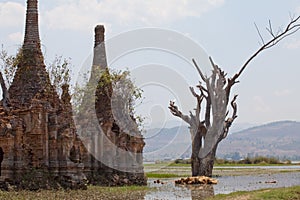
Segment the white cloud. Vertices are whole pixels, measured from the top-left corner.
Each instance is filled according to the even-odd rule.
[[[21,32],[18,32],[14,33],[8,35],[9,40],[13,42],[14,43],[18,43],[16,44],[22,43],[23,38],[23,34]]]
[[[176,20],[188,17],[198,17],[212,9],[223,4],[225,0],[153,0],[149,1],[131,0],[104,0],[100,1],[96,0],[76,0],[72,1],[62,2],[52,9],[45,13],[45,22],[50,28],[57,29],[73,29],[77,30],[90,28],[98,22],[102,22],[109,24],[117,23],[122,25],[139,24],[149,26],[155,26],[176,21]]]
[[[18,3],[11,2],[8,2],[4,3],[0,3],[0,27],[18,27],[24,23],[25,9],[25,8],[22,4]]]

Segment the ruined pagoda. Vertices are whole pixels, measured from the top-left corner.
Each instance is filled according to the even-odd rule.
[[[38,0],[27,0],[26,22],[24,42],[19,54],[18,67],[12,84],[8,91],[9,93],[9,110],[0,105],[0,154],[2,150],[3,159],[1,166],[0,186],[5,189],[5,186],[9,183],[21,189],[30,189],[32,190],[46,188],[86,188],[86,178],[83,172],[83,165],[80,161],[80,154],[82,145],[76,134],[75,126],[71,116],[72,110],[67,84],[63,88],[63,93],[60,98],[52,84],[46,69],[40,43],[38,19]]]
[[[80,124],[74,122],[68,84],[62,85],[62,95],[57,94],[55,86],[51,82],[44,61],[39,34],[38,11],[38,0],[27,0],[26,23],[25,28],[24,43],[19,53],[17,70],[12,83],[8,91],[5,99],[0,102],[0,189],[7,189],[9,184],[19,189],[28,189],[33,190],[55,188],[81,189],[86,188],[87,183],[106,186],[119,185],[146,184],[146,179],[144,175],[142,154],[144,145],[143,138],[134,121],[128,126],[119,120],[115,120],[112,105],[117,100],[112,98],[113,88],[111,84],[99,85],[104,71],[109,73],[107,65],[104,41],[104,26],[95,27],[95,37],[94,56],[90,84],[95,85],[95,92],[85,96],[87,104],[82,103],[82,108],[85,112],[81,113]],[[96,99],[93,105],[88,105],[92,96]],[[92,110],[95,114],[94,121],[89,119]],[[2,84],[3,92],[7,89]]]
[[[115,98],[118,92],[114,91],[110,78],[110,73],[107,64],[105,45],[105,27],[98,24],[95,28],[95,36],[93,56],[93,60],[90,77],[88,83],[88,90],[86,90],[82,101],[78,122],[79,127],[78,131],[84,144],[88,149],[89,154],[83,157],[83,161],[85,168],[85,173],[88,179],[92,184],[101,185],[145,185],[147,180],[144,174],[143,161],[142,153],[145,143],[142,135],[133,117],[129,115],[128,110],[124,109],[125,100],[120,98]],[[127,121],[121,118],[116,119],[116,113],[127,113],[127,118],[132,123],[123,123]],[[121,104],[118,104],[117,100],[122,100]],[[94,101],[90,100],[94,97]],[[116,107],[122,107],[121,109]]]

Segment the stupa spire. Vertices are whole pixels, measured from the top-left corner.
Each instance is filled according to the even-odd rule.
[[[41,49],[40,39],[39,34],[38,5],[38,0],[27,0],[26,23],[25,21],[25,32],[24,41],[22,49],[23,51],[24,57],[29,58],[33,58],[31,59],[26,59],[24,64],[37,65],[43,64],[43,57]]]
[[[105,41],[104,43],[105,37],[105,29],[103,25],[97,25],[95,28],[95,34],[94,49],[93,66],[101,67],[99,68],[101,69],[105,69],[107,66],[106,54],[105,45]]]
[[[26,22],[25,27],[25,32],[24,41],[21,52],[22,54],[18,63],[18,68],[14,77],[12,85],[10,86],[9,93],[13,104],[20,106],[20,105],[29,106],[32,99],[43,95],[36,95],[45,91],[49,92],[53,92],[50,81],[48,73],[47,73],[41,48],[39,33],[38,10],[38,0],[27,0]]]
[[[103,25],[97,25],[95,28],[95,41],[94,48],[96,47],[103,42],[104,42],[104,37],[105,29]]]

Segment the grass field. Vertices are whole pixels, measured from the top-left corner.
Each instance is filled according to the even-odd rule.
[[[151,189],[147,187],[138,187],[134,186],[126,187],[105,187],[91,186],[86,190],[69,191],[59,190],[46,190],[34,192],[27,191],[11,192],[6,192],[0,191],[0,199],[11,200],[23,200],[27,199],[50,200],[59,200],[63,199],[68,200],[70,199],[75,200],[100,200],[104,199],[111,200],[138,200],[143,199],[147,192],[149,192]],[[270,189],[266,189],[248,192],[235,192],[230,194],[226,194],[216,195],[208,200],[300,200],[300,186],[296,186],[294,187],[284,188]]]
[[[48,200],[96,200],[100,199],[102,200],[107,199],[116,200],[120,199],[125,200],[138,200],[143,199],[147,191],[151,190],[149,187],[145,186],[113,187],[109,187],[89,186],[87,190],[45,190],[33,192],[31,191],[16,191],[6,192],[0,191],[0,199],[7,200],[23,200],[27,199]]]
[[[46,190],[35,192],[26,191],[14,192],[6,192],[0,191],[0,199],[11,200],[23,200],[27,199],[50,200],[63,200],[61,199],[70,200],[68,199],[77,200],[104,200],[138,200],[143,199],[145,195],[150,189],[147,187],[137,187],[133,186],[127,187],[102,187],[92,186],[87,188],[89,190],[66,191],[62,190],[54,191],[50,191]],[[300,200],[300,186],[296,186],[294,187],[284,188],[270,189],[266,189],[248,192],[237,192],[225,195],[216,195],[208,200]]]
[[[236,165],[230,164],[224,164],[220,165],[215,165],[213,172],[213,176],[217,177],[220,176],[232,176],[251,175],[268,174],[277,173],[300,172],[300,168],[290,169],[286,169],[285,166],[293,166],[291,165],[282,165],[274,164],[276,165],[256,164],[248,164],[250,165],[240,164]],[[146,174],[150,178],[168,178],[186,176],[191,176],[191,164],[181,164],[169,163],[165,163],[151,164],[144,164]],[[266,167],[269,166],[280,166],[283,168],[274,168],[270,169],[266,168],[259,168],[262,167]]]
[[[237,192],[226,195],[217,195],[211,198],[208,199],[211,200],[299,200],[300,198],[300,186],[293,186],[295,187],[284,188],[270,189],[266,189],[248,192]]]
[[[60,199],[89,200],[98,199],[119,200],[117,199],[126,200],[135,200],[144,199],[145,195],[160,189],[147,186],[141,187],[134,186],[124,187],[109,187],[89,186],[87,190],[44,190],[35,192],[27,191],[12,191],[8,192],[0,191],[0,199],[15,200],[39,199],[44,200]],[[295,186],[297,187],[274,189],[265,189],[257,191],[247,192],[239,192],[226,195],[217,195],[211,199],[213,200],[224,199],[242,199],[246,200],[251,199],[270,199],[295,200],[300,199],[300,186]],[[161,163],[159,164],[145,164],[145,170],[148,178],[156,179],[186,177],[191,175],[191,168],[189,164]],[[273,169],[260,169],[254,167],[263,165],[247,165],[253,168],[246,168],[243,164],[241,168],[236,168],[237,165],[217,165],[213,172],[214,176],[226,176],[253,175],[289,172],[299,172],[299,168],[293,169],[285,169],[283,164],[283,168]]]

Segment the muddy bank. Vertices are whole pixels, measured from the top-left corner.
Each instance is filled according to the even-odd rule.
[[[149,187],[154,188],[156,189],[148,192],[145,197],[145,200],[156,199],[182,199],[186,200],[190,199],[194,200],[203,199],[207,197],[212,196],[216,194],[226,194],[237,191],[249,191],[267,188],[289,187],[291,186],[300,185],[300,172],[294,172],[290,173],[286,173],[266,174],[257,175],[235,176],[226,176],[218,177],[218,185],[205,185],[187,186],[183,186],[175,185],[175,179],[162,179],[163,184],[154,183],[154,179],[148,179]]]

